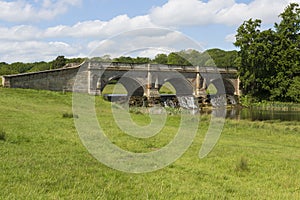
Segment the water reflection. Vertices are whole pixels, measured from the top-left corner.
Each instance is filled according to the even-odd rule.
[[[228,109],[227,108],[226,117],[226,118],[239,120],[241,119],[245,119],[255,121],[278,120],[283,121],[300,121],[300,112],[298,111],[286,111],[266,110],[253,109],[247,108],[233,107]],[[221,115],[216,108],[211,110],[201,111],[201,115],[212,115],[218,117],[218,116],[222,116],[222,112]]]
[[[212,115],[215,117],[224,117],[237,120],[244,119],[255,121],[275,120],[286,121],[300,121],[300,111],[289,111],[267,110],[263,110],[256,108],[243,108],[239,106],[235,106],[236,103],[234,98],[229,99],[231,103],[232,107],[231,108],[223,109],[227,104],[226,100],[227,101],[225,96],[220,96],[211,98],[211,102],[214,108],[201,109],[200,112],[201,115]],[[175,109],[179,107],[182,107],[186,109],[191,110],[194,114],[198,113],[198,107],[197,107],[193,97],[189,96],[185,97],[177,97],[174,95],[162,95],[161,98],[162,106],[166,107],[170,107]],[[114,102],[125,102],[128,100],[127,95],[123,95],[117,94],[118,95],[111,94],[107,94],[109,95],[104,95],[104,99]],[[140,106],[144,105],[144,101]]]
[[[280,111],[268,110],[250,109],[242,109],[240,113],[241,118],[244,119],[257,120],[262,121],[267,120],[271,120],[290,121],[300,121],[300,112],[298,111]]]

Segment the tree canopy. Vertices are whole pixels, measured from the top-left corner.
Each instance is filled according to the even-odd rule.
[[[300,9],[298,4],[292,3],[278,16],[282,19],[279,24],[275,23],[274,29],[260,30],[262,21],[258,19],[254,20],[250,19],[246,21],[238,28],[237,32],[235,45],[240,48],[239,55],[241,59],[238,67],[238,71],[241,81],[243,93],[261,100],[292,101],[299,102],[300,96],[299,90],[300,60]]]

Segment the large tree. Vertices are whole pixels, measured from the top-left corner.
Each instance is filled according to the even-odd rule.
[[[65,66],[67,61],[65,57],[63,56],[58,56],[52,63],[52,69],[56,69],[61,68]]]
[[[300,40],[299,36],[300,26],[299,28],[300,11],[299,4],[291,3],[280,16],[281,20],[280,24],[275,24],[275,30],[260,30],[261,20],[251,20],[246,21],[238,28],[237,32],[235,45],[240,48],[239,54],[241,58],[241,64],[238,69],[239,74],[242,84],[243,92],[259,99],[286,101],[298,101],[295,95],[295,80],[299,74],[299,60],[300,62],[299,51]]]

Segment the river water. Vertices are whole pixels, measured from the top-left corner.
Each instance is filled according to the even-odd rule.
[[[290,121],[300,121],[300,111],[287,111],[267,110],[263,110],[255,108],[229,108],[231,109],[227,109],[226,116],[226,118],[241,120],[239,119],[245,119],[253,121],[264,121],[269,120]],[[200,113],[203,114],[215,114],[215,111],[208,111]]]
[[[255,121],[277,120],[282,121],[300,121],[300,111],[288,111],[268,110],[264,110],[257,108],[242,108],[238,106],[233,106],[233,107],[226,110],[226,118],[234,119],[238,120],[243,119]],[[224,110],[221,112],[216,109],[209,109],[200,112],[201,115],[207,115],[224,116]],[[109,95],[104,95],[104,98],[109,101],[117,101],[121,98],[124,98],[128,95],[112,94],[107,94]],[[186,100],[183,104],[188,104],[189,101]],[[165,95],[163,96],[169,97],[171,95]]]

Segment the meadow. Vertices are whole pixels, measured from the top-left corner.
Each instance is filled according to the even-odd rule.
[[[82,143],[75,128],[72,112],[72,94],[57,92],[15,89],[0,88],[0,199],[300,199],[300,123],[296,121],[287,122],[273,121],[266,121],[226,120],[222,134],[217,144],[213,150],[207,157],[200,159],[198,155],[210,121],[210,116],[202,116],[196,136],[192,144],[182,157],[167,167],[153,172],[138,174],[125,173],[109,168],[95,159],[87,150]],[[138,152],[149,152],[164,146],[173,138],[180,117],[176,113],[169,116],[163,133],[148,139],[135,139],[123,133],[118,129],[111,116],[111,103],[105,101],[100,97],[96,97],[96,108],[99,121],[107,125],[106,130],[108,138],[115,144],[127,150]],[[142,126],[149,124],[149,116],[141,112],[132,112],[131,116],[134,121]]]

